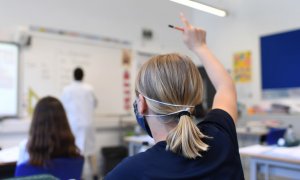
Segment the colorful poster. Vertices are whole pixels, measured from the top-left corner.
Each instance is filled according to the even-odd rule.
[[[123,52],[122,58],[122,62],[124,69],[123,78],[123,82],[124,104],[124,109],[129,112],[130,111],[132,106],[131,99],[131,83],[130,85],[131,80],[131,76],[130,71],[132,58],[131,55],[131,51],[127,49],[124,49]]]
[[[251,52],[249,51],[245,51],[243,52],[239,52],[234,54],[233,61],[233,73],[235,82],[242,83],[247,83],[251,82],[252,77],[251,60]]]

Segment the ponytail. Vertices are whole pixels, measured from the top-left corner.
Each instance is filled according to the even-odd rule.
[[[203,142],[202,138],[208,137],[201,133],[199,129],[196,125],[195,125],[190,116],[186,115],[185,115],[180,116],[180,117],[178,125],[172,130],[169,133],[166,140],[167,144],[167,145],[166,149],[171,151],[175,153],[179,153],[183,155],[185,157],[190,159],[194,159],[198,156],[201,157],[201,152],[206,151],[207,151],[208,147],[208,145]]]

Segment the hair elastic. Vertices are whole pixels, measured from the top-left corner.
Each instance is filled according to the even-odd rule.
[[[186,115],[190,117],[191,115],[192,114],[188,111],[182,111],[178,113],[178,117],[180,118],[181,116]]]
[[[151,114],[145,115],[143,116],[150,117],[162,117],[166,116],[175,115],[181,112],[185,112],[183,111],[189,112],[189,109],[191,108],[186,108],[183,110],[181,110],[166,114]]]

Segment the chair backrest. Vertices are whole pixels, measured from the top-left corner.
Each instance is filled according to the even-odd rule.
[[[109,172],[118,164],[125,158],[128,156],[128,150],[126,147],[120,146],[112,146],[110,147],[103,147],[102,149],[103,161],[103,165],[101,170],[101,174],[104,176]]]
[[[51,175],[45,174],[40,175],[27,176],[21,177],[17,177],[6,179],[4,180],[59,180],[59,179]]]
[[[6,178],[13,177],[15,172],[16,166],[16,162],[12,162],[14,163],[0,163],[1,164],[0,167],[0,179],[4,179]]]
[[[280,138],[284,137],[284,136],[286,129],[284,128],[270,128],[269,133],[267,135],[266,139],[266,143],[269,145],[277,144],[277,142]]]
[[[60,158],[51,160],[46,167],[40,166],[33,166],[26,162],[21,164],[17,165],[15,173],[15,177],[27,176],[41,174],[50,174],[60,179],[81,179],[82,169],[83,171],[84,158],[80,157],[81,158]]]

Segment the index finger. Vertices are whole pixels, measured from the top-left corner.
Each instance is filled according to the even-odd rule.
[[[184,13],[180,13],[180,18],[184,25],[189,28],[190,26],[191,28],[191,25],[188,21],[183,14]]]

